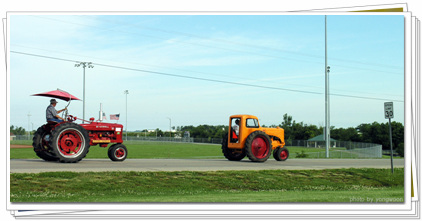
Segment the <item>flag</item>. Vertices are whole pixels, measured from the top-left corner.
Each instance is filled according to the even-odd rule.
[[[120,114],[112,114],[114,115],[110,115],[110,120],[119,120],[119,118]]]
[[[106,115],[103,111],[103,115],[102,113],[103,117],[103,120],[107,120]]]

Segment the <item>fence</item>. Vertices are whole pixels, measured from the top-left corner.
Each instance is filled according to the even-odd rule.
[[[330,145],[329,156],[331,158],[382,158],[382,145],[377,144],[356,142],[346,141],[332,141]],[[326,141],[313,142],[305,140],[286,140],[286,146],[306,147],[312,149],[325,149]],[[306,158],[326,158],[326,154],[325,151],[320,151],[316,152],[305,152]]]
[[[167,142],[174,142],[193,143],[204,143],[217,144],[221,144],[223,139],[219,138],[184,138],[164,137],[141,137],[143,136],[136,137],[132,136],[128,136],[127,139],[128,142],[136,143],[138,141],[148,141]],[[122,137],[125,141],[126,143],[126,137]]]
[[[329,158],[382,158],[382,145],[377,144],[353,142],[347,141],[338,141],[332,142],[329,154]],[[133,144],[145,142],[169,142],[192,143],[198,143],[219,144],[223,143],[221,138],[185,138],[163,137],[142,137],[128,136],[126,141],[126,137],[123,137],[125,144]],[[306,158],[326,158],[325,151],[325,142],[318,142],[317,146],[313,143],[311,144],[307,140],[286,140],[286,147],[300,147],[308,149],[306,150],[317,149],[321,149],[321,151],[305,151]],[[18,141],[32,141],[32,137],[28,137],[28,135],[18,135],[13,138],[13,140]],[[295,157],[299,154],[291,151],[290,152],[291,157]]]
[[[364,148],[344,150],[335,150],[331,149],[329,152],[329,157],[332,158],[382,158],[382,146],[380,145],[373,145],[375,146]],[[306,153],[306,158],[326,158],[326,154],[325,151],[323,152],[316,152]]]

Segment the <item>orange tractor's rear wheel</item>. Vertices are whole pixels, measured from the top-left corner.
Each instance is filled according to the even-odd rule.
[[[243,159],[246,155],[244,149],[234,149],[228,148],[228,134],[227,134],[223,137],[222,146],[222,153],[224,154],[225,158],[231,161],[239,161]]]
[[[248,136],[245,143],[245,150],[246,154],[251,161],[256,162],[264,162],[270,157],[272,148],[272,145],[270,137],[264,132],[260,131],[255,131]]]

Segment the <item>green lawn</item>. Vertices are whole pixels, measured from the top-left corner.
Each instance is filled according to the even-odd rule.
[[[83,173],[61,172],[29,174],[10,174],[11,202],[361,202],[365,200],[402,202],[404,193],[403,182],[404,174],[403,169],[397,168],[393,176],[388,169],[309,170],[299,171],[270,170],[262,171],[176,172],[95,172]],[[129,153],[128,158],[223,158],[220,145],[204,144],[153,142],[145,142],[137,144],[126,143]],[[11,158],[37,158],[31,147],[24,149],[10,149]],[[107,149],[96,146],[90,148],[87,158],[107,158]],[[323,149],[296,147],[288,147],[293,159],[297,153],[303,152],[308,153],[320,151],[324,153]],[[30,141],[26,143],[14,143],[31,145]]]
[[[11,202],[336,202],[357,203],[371,199],[375,202],[403,202],[404,196],[404,169],[396,169],[394,175],[387,169],[340,169],[338,170],[297,170],[291,171],[283,170],[245,171],[187,172],[89,172],[85,173],[63,172],[55,172],[31,174],[10,174],[10,188]]]
[[[212,144],[185,143],[167,142],[147,142],[131,143],[129,142],[125,144],[128,150],[128,159],[146,159],[169,158],[181,158],[190,159],[194,158],[205,159],[221,159],[225,157],[222,154],[220,145]],[[37,157],[31,147],[22,149],[11,149],[10,153],[11,159],[36,159]],[[307,154],[310,154],[319,152],[321,157],[325,156],[325,149],[319,148],[293,147],[289,146],[288,149],[290,153],[290,158],[296,158],[297,154],[303,152]],[[98,146],[92,146],[86,158],[88,159],[97,158],[108,158],[107,153],[108,148],[102,148]],[[11,144],[15,144],[32,145],[30,141],[12,141]],[[342,151],[346,152],[346,148],[334,148],[333,151]],[[332,152],[331,156],[337,156],[338,154],[334,155],[334,152]]]

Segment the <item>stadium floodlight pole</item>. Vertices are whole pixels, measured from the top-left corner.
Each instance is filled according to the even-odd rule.
[[[330,110],[329,90],[329,76],[330,68],[327,64],[327,17],[325,14],[325,69],[325,118],[325,133],[326,153],[326,158],[329,158],[329,150],[331,138],[330,137],[330,113],[329,108]]]
[[[129,94],[128,90],[125,90],[124,93],[126,96],[126,127],[125,125],[126,129],[125,128],[126,135],[126,142],[127,140],[127,95]]]
[[[93,68],[92,62],[80,62],[76,64],[75,63],[75,67],[79,67],[82,66],[83,68],[83,120],[85,120],[85,69],[86,67],[91,68]]]

